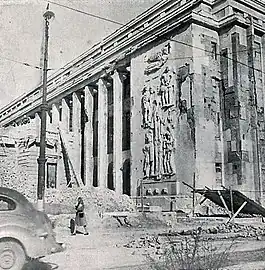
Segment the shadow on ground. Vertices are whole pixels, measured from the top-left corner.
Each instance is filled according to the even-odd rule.
[[[53,270],[58,269],[58,265],[51,263],[45,263],[38,260],[32,260],[28,262],[24,265],[24,266],[22,270]]]

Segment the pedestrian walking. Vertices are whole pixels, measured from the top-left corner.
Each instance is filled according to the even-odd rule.
[[[75,207],[76,211],[75,224],[74,229],[72,233],[72,235],[74,235],[76,234],[76,230],[77,226],[83,226],[84,228],[84,235],[88,235],[88,232],[86,226],[87,226],[85,213],[84,210],[85,206],[82,197],[78,197],[78,199],[77,203]]]

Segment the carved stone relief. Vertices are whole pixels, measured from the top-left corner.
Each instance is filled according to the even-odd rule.
[[[144,155],[143,172],[145,178],[153,178],[160,179],[164,176],[169,176],[175,173],[174,155],[175,147],[174,138],[172,131],[175,127],[175,121],[173,120],[175,111],[175,96],[176,80],[174,76],[175,73],[171,67],[166,67],[157,80],[157,87],[153,87],[145,85],[142,91],[142,97],[141,101],[142,109],[142,126],[145,131],[145,144],[143,150]]]
[[[171,46],[170,43],[168,43],[159,51],[151,54],[151,55],[145,57],[145,61],[147,64],[146,69],[145,67],[144,74],[146,74],[147,75],[157,71],[158,70],[165,64],[167,60],[170,53]]]
[[[152,101],[153,91],[151,87],[147,86],[145,86],[142,91],[142,100],[141,98],[142,112],[143,118],[142,125],[144,128],[149,127],[151,126],[152,116]]]
[[[143,149],[144,156],[143,167],[143,173],[145,178],[153,178],[158,180],[164,177],[170,177],[176,173],[174,154],[176,148],[175,141],[175,131],[177,120],[180,114],[186,113],[188,112],[186,100],[181,100],[181,88],[183,83],[189,75],[190,71],[190,67],[188,63],[178,68],[176,73],[173,67],[168,65],[163,68],[167,61],[171,52],[170,42],[161,49],[161,50],[148,55],[144,58],[147,65],[143,73],[148,76],[142,91],[141,103],[142,111],[142,127],[145,133],[145,143]],[[150,78],[150,74],[157,72],[153,78]]]
[[[143,149],[144,157],[144,163],[143,168],[144,176],[148,178],[154,176],[154,151],[153,134],[150,132],[149,132],[145,134],[145,144]]]
[[[175,167],[174,165],[175,163],[173,159],[174,157],[172,154],[175,148],[173,134],[172,136],[169,126],[164,134],[163,143],[163,174],[167,175],[171,175],[175,174]]]
[[[160,88],[161,96],[162,108],[174,106],[174,97],[175,91],[174,86],[175,86],[173,81],[174,79],[174,72],[172,68],[168,67],[167,66],[165,70],[163,73],[160,78]]]

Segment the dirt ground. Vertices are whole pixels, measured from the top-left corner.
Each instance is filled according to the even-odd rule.
[[[22,270],[73,270],[86,269],[90,270],[109,269],[117,269],[144,270],[151,269],[146,258],[146,254],[154,253],[156,248],[149,240],[155,235],[159,233],[168,232],[172,230],[172,225],[169,226],[168,221],[164,224],[156,220],[152,226],[151,220],[142,225],[139,223],[135,226],[130,227],[122,226],[113,218],[109,218],[105,221],[104,226],[98,226],[90,223],[88,227],[90,232],[88,236],[83,235],[81,227],[79,233],[75,236],[71,236],[69,230],[65,225],[56,227],[55,230],[57,234],[57,240],[66,244],[66,249],[64,252],[51,255],[44,258],[27,263]],[[261,236],[257,241],[257,237],[247,238],[242,238],[234,240],[233,251],[229,260],[225,262],[225,267],[222,269],[231,270],[237,270],[241,269],[250,270],[257,270],[265,269],[265,236]],[[192,228],[195,224],[179,223],[177,228]],[[228,242],[232,240],[228,238],[216,241]],[[148,246],[141,244],[143,242],[149,242]]]

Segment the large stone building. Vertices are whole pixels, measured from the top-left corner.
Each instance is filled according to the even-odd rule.
[[[256,200],[262,202],[265,172],[264,82],[265,6],[262,0],[163,0],[97,44],[51,76],[48,81],[47,170],[46,188],[58,188],[72,185],[76,179],[86,185],[103,186],[132,196],[139,195],[142,181],[144,194],[154,198],[181,196],[191,193],[182,183],[182,181],[196,187],[221,188],[222,185],[240,190]],[[0,110],[0,124],[16,137],[21,139],[17,144],[19,148],[18,160],[30,174],[36,175],[40,124],[40,109],[42,90],[41,85],[21,96]]]

